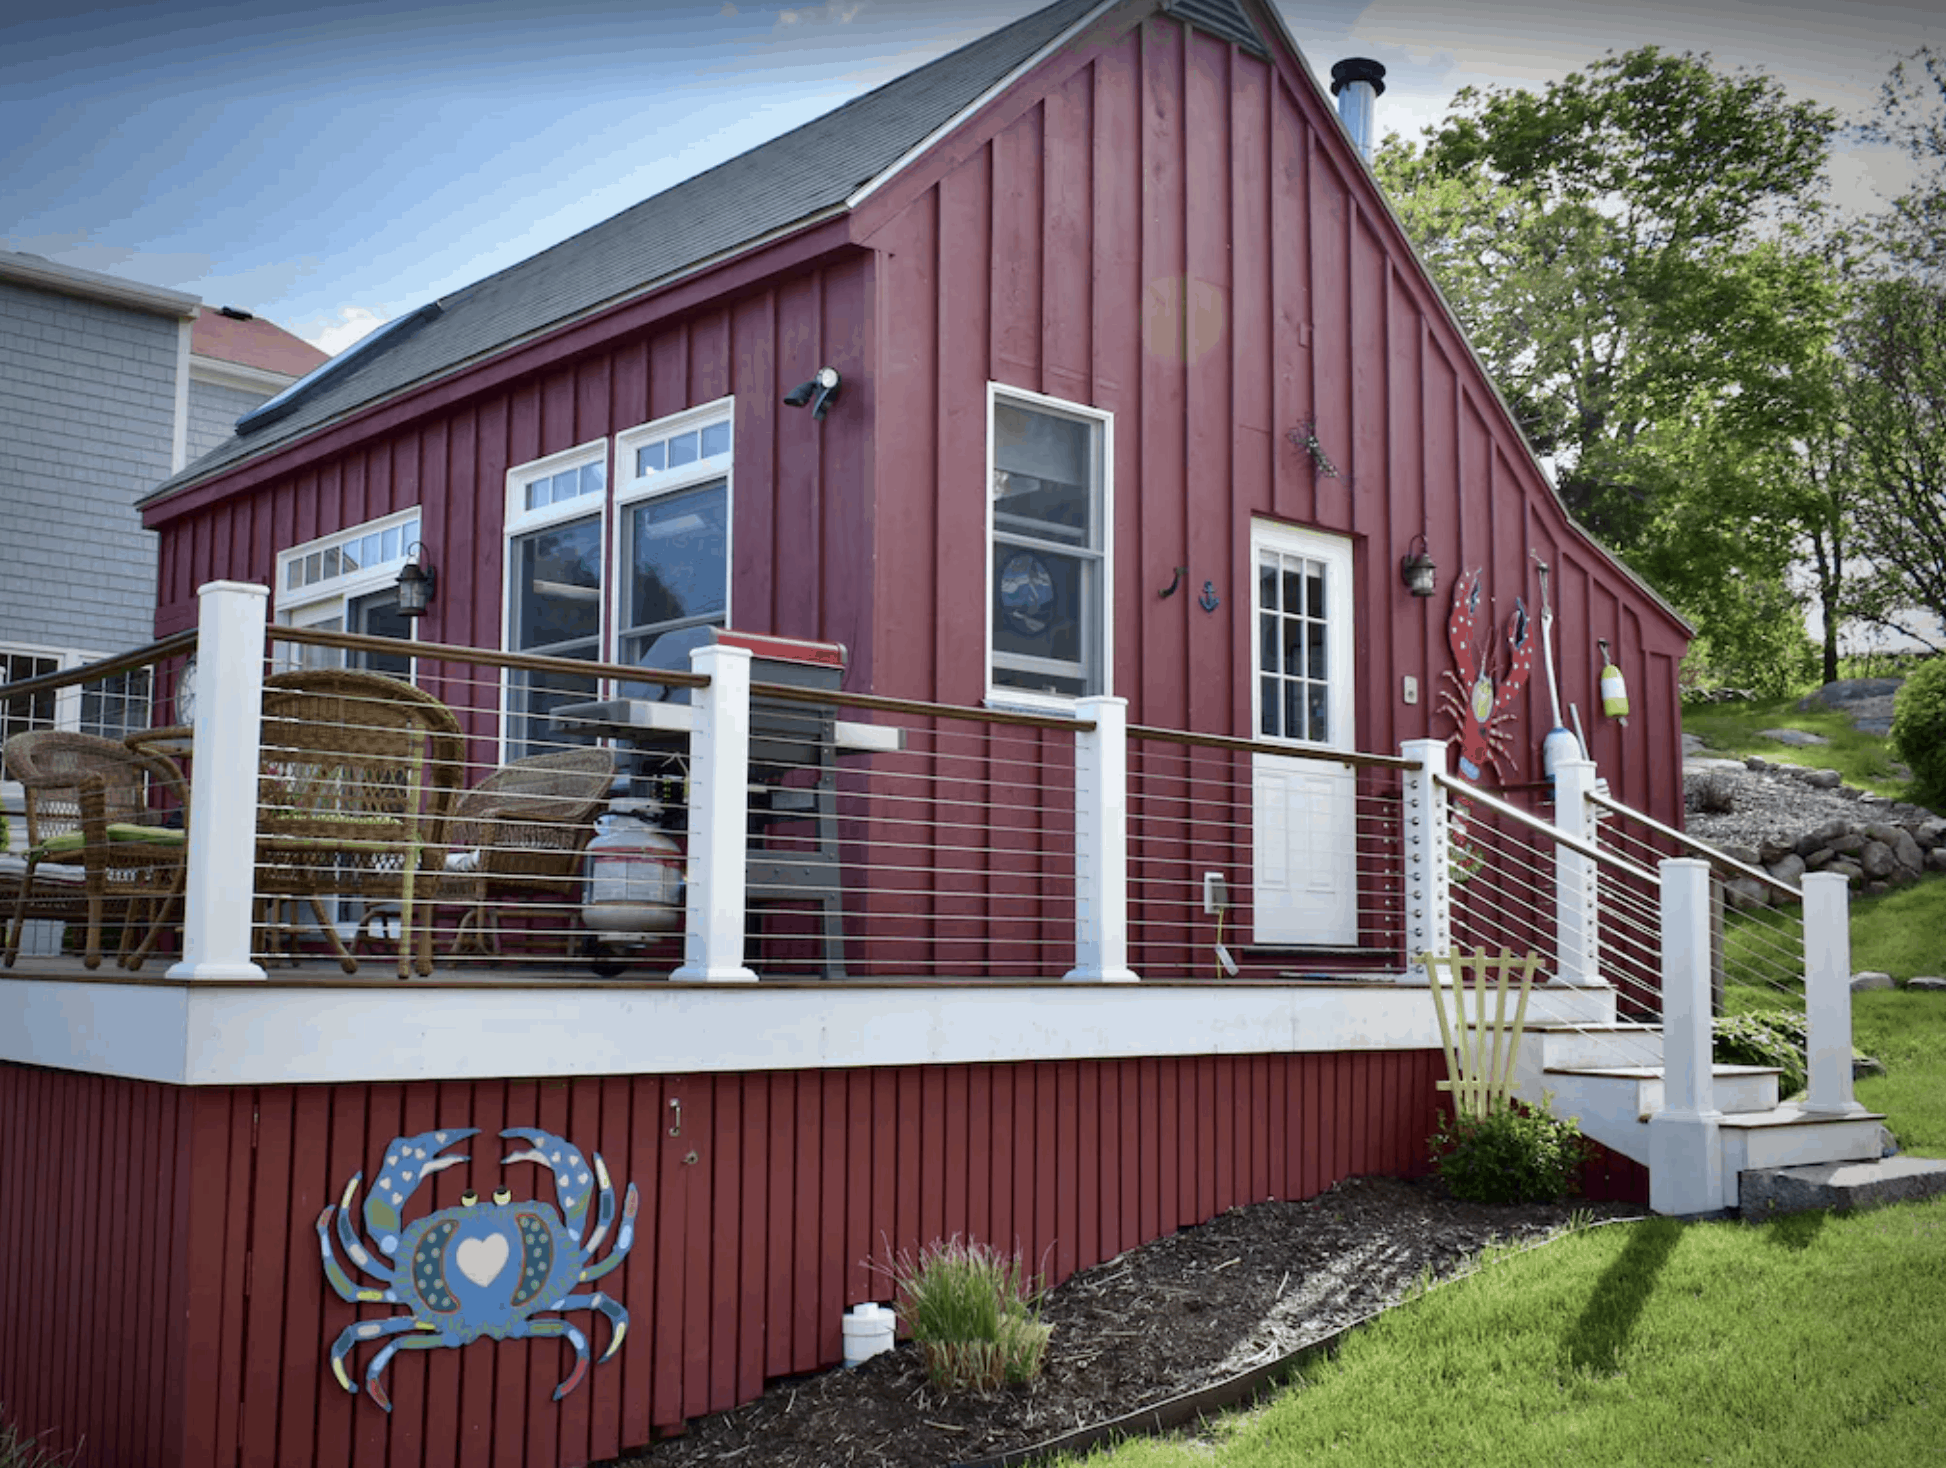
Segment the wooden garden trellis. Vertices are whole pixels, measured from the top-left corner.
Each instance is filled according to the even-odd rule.
[[[1516,957],[1504,950],[1496,957],[1485,952],[1421,956],[1431,986],[1449,1078],[1436,1084],[1452,1093],[1459,1117],[1483,1118],[1507,1098],[1538,956]],[[1517,1003],[1510,1023],[1507,1016],[1508,991],[1518,975]],[[1453,1009],[1448,1011],[1448,988]]]

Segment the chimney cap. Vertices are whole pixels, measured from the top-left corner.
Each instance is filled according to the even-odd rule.
[[[1380,62],[1371,58],[1351,57],[1335,62],[1331,69],[1331,91],[1334,96],[1338,95],[1344,86],[1358,82],[1369,82],[1373,87],[1375,95],[1382,95],[1385,89],[1384,80],[1387,68]]]

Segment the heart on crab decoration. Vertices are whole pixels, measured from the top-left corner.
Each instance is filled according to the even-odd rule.
[[[475,1285],[484,1287],[499,1275],[509,1258],[510,1248],[508,1241],[504,1236],[496,1234],[490,1236],[463,1240],[454,1251],[454,1262],[461,1273]]]

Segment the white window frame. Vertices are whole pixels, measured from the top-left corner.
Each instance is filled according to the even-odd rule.
[[[996,471],[995,407],[1003,401],[1098,425],[1100,436],[1098,508],[1101,519],[1099,635],[1099,695],[1113,694],[1114,652],[1114,417],[1113,412],[988,380],[986,398],[986,458],[981,490],[984,500],[985,595],[981,611],[986,706],[1038,713],[1073,714],[1077,698],[995,684],[993,623],[994,581],[996,570],[993,484]]]
[[[54,661],[55,666],[36,676],[68,671],[102,659],[106,653],[5,641],[0,641],[0,655],[29,657]],[[55,689],[52,722],[40,727],[67,732],[83,732],[84,685],[76,684]],[[10,816],[11,837],[17,844],[24,840],[24,824],[11,818],[24,812],[24,790],[17,780],[0,779],[0,809]],[[10,918],[12,910],[0,902],[0,922]],[[154,707],[153,673],[151,669],[150,708]]]
[[[535,532],[591,518],[596,521],[599,544],[596,563],[604,583],[598,588],[596,644],[591,662],[602,662],[609,656],[612,542],[614,467],[609,458],[609,439],[604,436],[532,461],[508,467],[505,478],[505,515],[502,534],[500,647],[502,651],[532,651],[512,649],[515,557],[511,554],[516,541]],[[556,504],[528,509],[525,503],[527,484],[534,480],[596,463],[603,467],[602,489]],[[500,679],[498,743],[502,763],[512,759],[517,742],[511,736],[517,670],[507,669]],[[594,697],[601,697],[602,684],[599,679]]]
[[[421,507],[414,506],[289,547],[278,553],[273,588],[273,622],[275,626],[304,627],[328,619],[332,608],[347,622],[352,602],[396,586],[400,570],[410,558],[408,549],[419,542],[424,530]],[[315,554],[341,549],[368,536],[395,530],[399,531],[399,554],[304,586],[290,587],[290,567]],[[418,625],[415,619],[410,629],[413,641],[418,639]],[[296,666],[279,659],[280,666]]]
[[[625,512],[634,505],[722,480],[725,487],[724,627],[733,625],[735,488],[733,466],[735,440],[734,397],[726,397],[618,433],[614,461],[613,524],[609,547],[611,584],[604,606],[613,612],[604,622],[604,655],[613,662],[623,662],[621,643],[634,629],[626,625],[629,565]],[[726,451],[678,467],[637,475],[632,471],[638,450],[648,444],[720,423],[728,425],[730,446]]]
[[[1264,742],[1301,749],[1355,749],[1356,686],[1357,672],[1354,622],[1357,610],[1353,541],[1342,536],[1255,517],[1251,523],[1250,598],[1251,738]],[[1264,550],[1324,564],[1327,571],[1327,611],[1340,613],[1327,622],[1326,634],[1328,738],[1322,742],[1263,732],[1262,601],[1258,557]],[[1334,593],[1331,578],[1341,578]]]

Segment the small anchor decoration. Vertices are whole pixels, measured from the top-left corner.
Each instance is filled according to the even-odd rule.
[[[1220,600],[1215,591],[1212,581],[1206,580],[1199,599],[1199,603],[1206,612],[1214,612],[1220,604]]]

